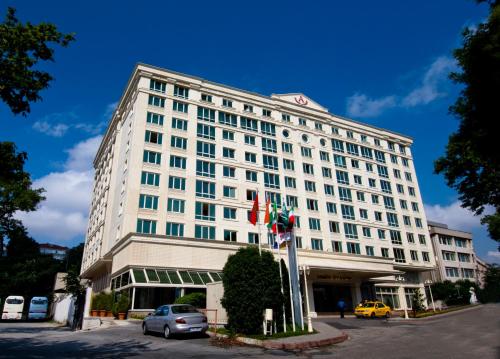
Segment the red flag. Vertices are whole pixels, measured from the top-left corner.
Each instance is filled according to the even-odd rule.
[[[255,226],[258,220],[259,203],[258,202],[258,194],[256,194],[254,201],[253,207],[251,212],[250,215],[249,221]]]

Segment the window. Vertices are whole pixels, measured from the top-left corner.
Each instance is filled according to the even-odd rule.
[[[257,194],[257,192],[253,190],[246,190],[246,199],[249,201],[253,201],[255,198]]]
[[[141,177],[141,184],[146,185],[155,186],[159,186],[160,176],[160,175],[161,174],[143,171],[142,170]]]
[[[370,256],[374,256],[374,247],[372,246],[365,246],[366,255]]]
[[[203,94],[202,92],[201,97],[201,101],[212,103],[213,102],[212,100],[212,96],[207,94]]]
[[[330,161],[329,153],[322,151],[320,151],[320,160],[328,162]]]
[[[329,221],[329,229],[331,233],[340,233],[339,224],[338,222],[334,221]]]
[[[214,240],[215,238],[215,227],[202,225],[195,225],[195,238],[200,239],[205,239]]]
[[[285,179],[285,187],[290,188],[296,188],[296,179],[292,177],[285,176],[284,181]]]
[[[262,150],[265,151],[275,153],[277,152],[277,144],[276,140],[267,138],[262,138]]]
[[[179,213],[184,213],[185,207],[185,201],[180,199],[170,198],[168,198],[167,203],[167,210],[168,212]]]
[[[382,257],[389,258],[389,249],[387,248],[381,248],[381,251]]]
[[[463,268],[461,269],[462,273],[462,276],[465,278],[469,279],[474,278],[474,270],[472,269]]]
[[[324,190],[326,195],[330,196],[334,196],[334,189],[333,185],[325,184],[324,185]]]
[[[342,253],[342,242],[338,241],[332,241],[332,248],[333,252],[338,253]]]
[[[165,99],[157,96],[151,95],[149,95],[148,102],[148,104],[152,106],[164,108],[165,106]]]
[[[418,256],[418,252],[414,250],[410,250],[410,254],[412,262],[413,261],[419,261]]]
[[[274,156],[268,155],[263,155],[263,164],[264,168],[274,170],[278,170],[278,158]]]
[[[304,181],[305,189],[306,191],[311,192],[316,192],[315,182],[306,180]]]
[[[352,155],[359,156],[359,149],[357,145],[347,142],[346,143],[346,147],[347,153],[351,154]]]
[[[459,277],[459,273],[458,268],[452,267],[445,267],[446,275],[448,277]]]
[[[282,143],[282,150],[284,153],[288,153],[292,154],[293,152],[293,147],[291,143],[283,142]]]
[[[349,178],[348,173],[343,171],[337,170],[336,169],[336,174],[337,182],[341,184],[344,184],[349,185]]]
[[[215,178],[215,163],[200,160],[196,160],[196,175],[201,176],[212,178]]]
[[[249,231],[248,236],[248,243],[251,244],[258,244],[259,242],[259,235],[256,233],[250,233]]]
[[[195,207],[195,218],[198,219],[202,220],[215,221],[215,205],[213,204],[201,202],[196,202]]]
[[[157,210],[158,208],[158,196],[140,194],[139,203],[139,208],[144,209],[148,209]]]
[[[187,120],[180,119],[173,117],[172,120],[172,128],[184,131],[187,131],[187,124],[188,124]]]
[[[396,155],[392,154],[390,154],[391,162],[392,163],[397,165],[398,163],[398,157]]]
[[[224,241],[236,242],[237,240],[237,231],[228,230],[224,230]]]
[[[339,129],[336,127],[332,127],[331,130],[332,134],[337,135],[339,135]]]
[[[404,189],[403,185],[400,184],[396,184],[397,192],[400,194],[404,194]]]
[[[301,147],[301,153],[303,157],[307,157],[312,158],[312,152],[310,148],[305,147]]]
[[[152,151],[144,150],[143,157],[143,162],[146,163],[161,165],[161,153],[156,152]]]
[[[264,184],[266,188],[272,188],[279,189],[280,187],[279,175],[277,174],[270,173],[266,172],[264,172]]]
[[[225,130],[222,131],[222,136],[224,140],[233,141],[234,141],[234,132]]]
[[[455,245],[458,247],[463,248],[467,248],[467,244],[466,240],[457,238],[455,238]]]
[[[412,196],[416,196],[415,190],[414,188],[409,186],[408,189],[409,194]]]
[[[381,186],[382,192],[388,193],[392,193],[392,190],[390,182],[384,180],[380,180],[380,184]]]
[[[227,198],[235,198],[236,196],[236,188],[234,187],[227,186],[223,186],[223,196]]]
[[[401,209],[406,210],[408,209],[407,202],[406,200],[400,200],[400,205]]]
[[[199,137],[208,139],[213,140],[215,139],[215,127],[203,124],[198,123],[197,126],[197,136]]]
[[[314,250],[323,250],[322,240],[321,239],[311,238],[311,248]]]
[[[414,221],[415,219],[415,224],[417,228],[423,228],[422,222],[420,218],[415,218]]]
[[[253,112],[253,106],[248,104],[244,104],[244,109],[242,109],[246,112]]]
[[[406,158],[402,158],[402,162],[403,166],[408,167],[409,167],[409,162]]]
[[[168,236],[183,237],[184,235],[184,224],[178,223],[166,222],[166,235]]]
[[[326,202],[327,212],[331,214],[336,214],[337,212],[336,204],[331,202]]]
[[[414,202],[411,202],[412,210],[415,212],[419,212],[419,208],[418,203]]]
[[[159,92],[164,93],[165,93],[166,89],[166,83],[153,79],[151,79],[150,82],[150,90]]]
[[[362,180],[361,176],[357,175],[354,175],[354,180],[355,184],[362,185]]]
[[[171,147],[175,148],[184,149],[184,151],[187,147],[187,139],[182,137],[175,136],[171,136]]]
[[[224,219],[231,219],[235,220],[236,218],[236,208],[226,207],[224,207],[223,210]]]
[[[196,180],[196,196],[199,197],[206,198],[215,199],[215,183],[201,180]]]
[[[282,121],[284,122],[288,122],[292,121],[290,119],[290,115],[288,114],[282,114]]]
[[[393,173],[395,178],[400,179],[401,179],[401,175],[399,170],[395,169],[393,169]]]
[[[339,185],[338,189],[339,193],[339,199],[342,201],[352,202],[352,199],[351,190],[347,188],[341,187]]]
[[[170,166],[171,168],[186,169],[186,158],[178,156],[172,155],[170,157]]]
[[[371,149],[363,146],[361,146],[361,154],[363,158],[372,159],[373,159],[373,154]]]
[[[295,237],[296,243],[296,247],[298,248],[302,248],[302,237],[298,236]]]
[[[386,230],[380,229],[377,230],[378,236],[379,239],[384,240],[386,238],[385,235],[385,231]]]
[[[385,163],[385,153],[381,151],[377,150],[374,150],[375,157],[376,161],[383,163]]]
[[[388,212],[386,212],[387,220],[389,226],[395,227],[399,227],[399,225],[397,215],[396,213]]]
[[[215,158],[215,144],[211,143],[201,142],[203,141],[197,141],[197,155],[200,156],[210,158]]]
[[[453,252],[446,251],[442,251],[442,254],[443,260],[448,261],[454,261],[456,260],[455,253]]]
[[[303,164],[303,171],[305,174],[314,175],[314,168],[312,164],[304,163]]]
[[[215,110],[212,109],[199,106],[197,108],[197,119],[210,122],[215,122]]]
[[[361,254],[360,250],[360,246],[359,243],[350,242],[346,242],[347,249],[347,253],[353,254],[357,254],[357,255]]]
[[[413,233],[406,233],[408,243],[413,244],[415,243],[415,241]]]
[[[364,219],[368,219],[368,211],[365,209],[359,209],[360,217],[360,218]]]
[[[254,153],[249,152],[245,152],[245,161],[248,162],[252,163],[256,163],[256,154]]]
[[[322,167],[322,171],[323,177],[328,178],[332,178],[332,172],[330,168]]]
[[[226,107],[231,108],[233,107],[232,100],[227,99],[223,99],[222,102],[222,106]]]
[[[371,195],[372,204],[379,204],[379,196],[374,194]]]
[[[181,177],[169,176],[169,186],[168,184],[169,189],[173,189],[185,191],[186,179]]]
[[[409,216],[403,215],[403,221],[405,226],[411,226],[411,220]]]
[[[406,263],[405,254],[403,249],[399,248],[393,248],[393,252],[395,260],[398,263]]]
[[[246,180],[249,181],[253,182],[257,182],[257,172],[253,171],[246,170]]]
[[[379,139],[374,138],[374,144],[379,147],[381,146],[381,143]]]
[[[344,153],[344,142],[336,139],[332,139],[332,143],[333,151],[338,152]]]
[[[219,123],[222,124],[234,127],[237,127],[237,117],[236,115],[220,111],[219,112]]]
[[[295,169],[294,165],[294,161],[289,159],[283,159],[283,166],[285,170],[289,170],[294,171]]]
[[[354,239],[358,239],[357,225],[350,223],[344,223],[344,231],[346,238]]]
[[[138,218],[137,223],[136,231],[137,233],[150,234],[156,234],[156,221],[153,220],[139,219]]]
[[[223,148],[223,157],[225,158],[234,159],[235,157],[235,150],[230,148],[224,147]]]
[[[388,171],[387,167],[385,166],[377,165],[377,168],[379,176],[385,178],[389,178]]]
[[[254,119],[252,119],[245,117],[240,117],[240,124],[241,128],[252,131],[257,132],[258,132],[258,121]]]
[[[362,227],[363,235],[364,237],[371,238],[371,229],[368,227]]]
[[[186,98],[186,100],[189,96],[189,88],[176,85],[174,87],[174,96],[179,97]]]
[[[188,111],[188,104],[186,103],[181,102],[177,101],[173,101],[173,111],[181,112],[183,113],[187,113]]]
[[[430,260],[429,253],[427,252],[422,252],[422,257],[424,262],[430,262]]]
[[[334,162],[337,167],[346,168],[347,168],[346,162],[346,158],[344,156],[335,154],[334,157]]]
[[[426,239],[425,235],[420,234],[418,235],[419,241],[419,243],[422,245],[426,245]]]
[[[369,178],[368,181],[369,181],[369,185],[371,188],[375,188],[376,186],[376,180],[371,178]]]
[[[365,196],[364,192],[356,191],[357,199],[357,200],[361,202],[365,202],[365,198],[364,194]]]
[[[395,210],[395,206],[394,201],[392,197],[384,196],[383,195],[383,199],[385,208],[391,210]]]
[[[315,122],[315,129],[318,130],[322,131],[323,129],[322,124],[318,122]]]
[[[286,197],[286,203],[288,207],[298,208],[298,198],[296,196],[288,195]]]
[[[308,211],[309,210],[318,211],[318,201],[313,199],[306,199],[306,203]]]
[[[263,121],[262,120],[260,124],[261,126],[261,133],[266,135],[275,136],[276,136],[276,134],[275,125],[271,123]]]
[[[147,112],[147,120],[146,118],[147,123],[163,126],[164,118],[164,116],[162,115],[150,112]]]
[[[400,231],[390,230],[390,236],[392,244],[398,245],[402,245],[402,240]]]
[[[341,209],[342,217],[345,219],[350,219],[354,220],[355,218],[354,211],[354,207],[349,205],[345,205],[343,204],[341,205]]]
[[[359,163],[359,161],[357,160],[351,159],[351,164],[352,168],[360,169],[358,168],[360,168]]]
[[[245,144],[252,146],[255,146],[255,136],[245,135]]]
[[[224,177],[235,178],[236,174],[236,169],[234,167],[224,166],[223,167],[223,175]]]
[[[307,120],[302,118],[299,118],[298,121],[299,126],[305,126],[303,127],[307,126]]]
[[[312,230],[320,231],[321,229],[320,220],[316,218],[309,218],[309,228]]]
[[[278,208],[282,207],[281,206],[282,201],[281,200],[281,195],[282,194],[273,192],[267,191],[266,190],[264,198],[269,198],[271,202],[272,203],[276,203]],[[297,216],[296,219],[297,221]]]

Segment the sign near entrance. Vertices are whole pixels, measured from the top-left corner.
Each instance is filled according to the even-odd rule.
[[[352,277],[339,275],[319,275],[318,274],[317,279],[321,279],[338,280],[352,280]]]
[[[305,106],[308,104],[308,100],[306,99],[301,95],[297,97],[294,97],[295,102],[300,105]]]

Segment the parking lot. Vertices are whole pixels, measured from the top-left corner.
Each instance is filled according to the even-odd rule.
[[[301,352],[292,352],[264,349],[239,345],[224,347],[214,345],[209,337],[179,337],[166,340],[160,336],[142,334],[139,321],[120,326],[86,332],[72,332],[66,328],[47,323],[34,323],[4,322],[0,323],[0,358],[38,358],[97,357],[101,358],[122,357],[207,358],[274,358],[286,356],[301,358],[410,358],[465,358],[498,359],[500,351],[500,305],[486,305],[464,312],[420,322],[388,321],[383,319],[323,318],[321,320],[349,334],[349,340],[337,345]]]

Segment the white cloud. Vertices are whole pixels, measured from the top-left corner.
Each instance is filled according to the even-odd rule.
[[[409,108],[428,104],[441,97],[446,96],[446,92],[441,89],[448,76],[449,72],[456,69],[456,63],[451,57],[441,56],[432,63],[423,75],[418,86],[413,89],[406,94],[400,95],[390,95],[379,98],[371,98],[364,94],[357,93],[347,98],[346,105],[346,112],[348,116],[369,118],[378,116],[383,112],[389,109],[398,107]]]
[[[60,137],[64,136],[69,128],[69,126],[65,124],[61,123],[55,124],[51,124],[46,121],[37,121],[33,124],[32,128],[36,130],[49,136],[56,137]]]
[[[486,262],[500,264],[500,252],[498,251],[488,251],[487,253],[487,257]]]
[[[347,112],[349,116],[358,117],[375,117],[379,115],[384,111],[388,109],[396,106],[396,96],[389,96],[378,99],[374,99],[368,98],[366,95],[357,93],[347,99]]]
[[[40,237],[45,239],[61,243],[70,241],[75,238],[85,234],[93,183],[93,170],[92,161],[103,136],[95,136],[79,143],[67,151],[68,157],[64,165],[65,172],[54,172],[34,181],[33,188],[42,187],[46,190],[45,194],[46,199],[35,212],[23,213],[18,213],[16,217],[23,221],[29,232],[36,239]]]
[[[117,107],[118,105],[118,101],[110,103],[106,107],[106,109],[103,115],[103,117],[107,119],[110,118],[113,113]]]
[[[460,206],[460,201],[456,201],[446,206],[443,206],[438,204],[434,205],[424,205],[426,216],[428,220],[442,223],[448,225],[450,229],[456,229],[469,232],[476,228],[481,227],[480,219],[481,217],[475,215],[470,211]]]

